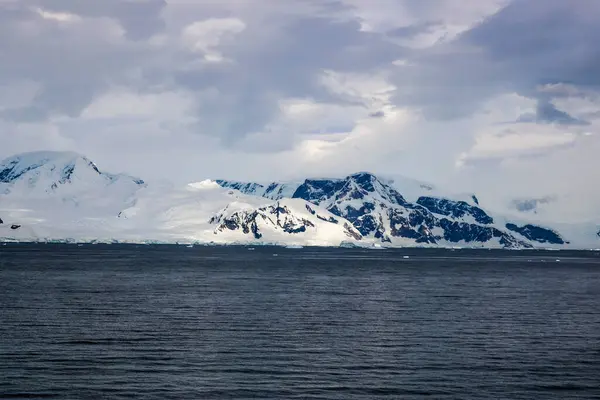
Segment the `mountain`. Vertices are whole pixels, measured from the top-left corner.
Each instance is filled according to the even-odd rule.
[[[285,198],[290,198],[301,183],[282,183],[274,182],[267,184],[237,182],[219,179],[216,181],[220,186],[237,190],[246,194],[251,195],[258,196],[274,200],[277,200]]]
[[[598,226],[592,223],[581,225],[547,225],[517,216],[509,216],[487,210],[473,194],[445,194],[432,185],[401,177],[385,178],[364,171],[341,178],[306,179],[298,182],[272,182],[267,184],[221,180],[208,180],[180,187],[147,183],[140,179],[124,174],[112,174],[101,170],[88,158],[72,152],[36,152],[17,155],[0,162],[0,240],[39,241],[44,240],[79,241],[194,243],[264,243],[290,245],[338,246],[344,244],[372,247],[390,246],[459,247],[507,248],[514,249],[538,247],[599,247]]]
[[[374,239],[387,244],[401,246],[427,245],[440,246],[462,246],[520,248],[528,248],[543,245],[564,245],[568,244],[566,239],[553,229],[530,224],[521,225],[502,218],[495,218],[480,207],[477,197],[473,195],[465,199],[464,195],[457,199],[440,197],[433,186],[402,179],[396,181],[384,180],[368,172],[361,172],[339,179],[307,179],[299,184],[271,183],[268,188],[285,188],[282,195],[274,198],[288,197],[303,199],[326,209],[336,216],[346,218],[366,238]],[[219,184],[225,187],[255,194],[269,195],[274,192],[266,190],[264,185],[220,180]],[[407,191],[411,196],[411,201],[404,197],[402,186],[408,186]]]
[[[18,232],[9,232],[11,237],[32,228],[46,230],[50,234],[74,218],[89,223],[91,229],[102,223],[104,216],[115,214],[123,207],[135,203],[136,192],[147,186],[143,180],[124,174],[114,174],[103,172],[88,158],[73,152],[48,152],[25,153],[13,156],[0,162],[0,218],[12,221],[17,225],[22,225]],[[8,236],[6,232],[0,236]],[[30,231],[30,236],[36,234]]]
[[[210,222],[216,225],[215,231],[222,232],[227,230],[236,232],[251,233],[255,240],[277,241],[275,234],[288,233],[292,239],[287,241],[294,244],[315,245],[326,244],[336,246],[344,242],[361,240],[362,236],[348,221],[335,217],[330,213],[317,207],[312,207],[299,199],[283,199],[272,204],[254,209],[233,210],[228,206],[210,219]],[[293,240],[296,235],[298,240]]]
[[[363,238],[349,222],[301,199],[284,199],[276,201],[257,196],[250,196],[225,188],[210,180],[188,185],[180,188],[169,185],[150,185],[139,179],[122,174],[112,174],[101,171],[92,161],[78,154],[65,152],[42,152],[17,155],[0,162],[0,173],[2,189],[0,193],[0,238],[31,241],[44,240],[76,241],[194,243],[261,243],[338,246],[343,242],[359,242]]]
[[[301,199],[285,199],[276,201],[256,196],[245,195],[237,191],[225,189],[213,181],[208,180],[165,191],[160,188],[149,188],[140,192],[136,204],[120,212],[114,228],[129,240],[142,241],[150,237],[159,241],[173,242],[260,243],[337,246],[344,241],[361,241],[360,235],[348,221],[340,218],[334,219],[332,214]]]
[[[0,237],[19,238],[35,240],[38,236],[38,230],[59,235],[60,227],[71,219],[83,216],[90,221],[94,219],[100,220],[103,216],[115,212],[132,199],[138,189],[145,185],[142,181],[128,176],[103,173],[87,158],[72,152],[33,152],[16,155],[0,161],[0,217],[4,223],[0,225]]]
[[[267,183],[247,182],[240,182],[221,179],[215,180],[221,186],[241,191],[246,194],[254,195],[269,198],[275,200],[289,197],[293,197],[298,187],[304,184],[306,180],[294,182],[271,182]],[[432,195],[438,193],[436,187],[428,183],[415,180],[400,176],[390,176],[382,177],[380,176],[376,179],[387,185],[394,187],[400,187],[404,197],[412,201],[423,195]],[[343,179],[333,178],[311,178],[310,181],[315,182],[327,182],[331,184],[343,181]],[[373,175],[367,172],[360,172],[353,175],[360,175],[362,174]]]
[[[53,152],[48,151],[24,153],[8,158],[0,162],[0,189],[5,194],[17,192],[28,197],[65,192],[65,194],[84,193],[99,187],[105,187],[109,185],[120,186],[129,186],[134,189],[145,184],[143,180],[122,174],[111,174],[100,171],[94,163],[85,157],[73,152]]]

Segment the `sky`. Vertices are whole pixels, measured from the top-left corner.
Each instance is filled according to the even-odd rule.
[[[0,157],[36,150],[68,150],[82,153],[110,172],[122,171],[148,179],[167,179],[182,183],[209,178],[269,181],[317,176],[339,176],[359,171],[406,176],[461,191],[475,191],[491,199],[568,197],[579,207],[592,210],[600,201],[598,178],[600,143],[600,0],[247,0],[0,0]]]

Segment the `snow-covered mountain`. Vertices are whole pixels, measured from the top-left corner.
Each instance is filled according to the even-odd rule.
[[[106,173],[100,170],[89,159],[74,153],[45,152],[21,154],[0,162],[0,173],[2,188],[0,195],[0,238],[19,240],[43,240],[193,243],[265,243],[338,246],[341,242],[359,242],[363,238],[349,222],[301,199],[285,199],[274,201],[263,197],[246,195],[223,187],[210,180],[188,185],[182,188],[160,185],[150,185],[127,175]]]
[[[0,240],[42,240],[205,243],[264,243],[336,246],[346,243],[363,246],[489,247],[512,248],[551,247],[596,247],[600,242],[595,225],[591,224],[583,230],[573,226],[558,229],[523,219],[508,218],[483,208],[476,196],[469,194],[445,195],[431,185],[400,177],[382,178],[363,172],[340,178],[307,179],[300,182],[275,182],[267,184],[207,180],[182,187],[151,184],[125,174],[111,174],[102,171],[86,157],[71,152],[38,152],[17,155],[0,162]]]
[[[136,193],[147,185],[142,180],[123,174],[111,174],[100,171],[92,161],[81,155],[70,152],[32,152],[14,156],[0,162],[0,218],[14,220],[18,224],[23,225],[22,231],[37,226],[43,226],[45,221],[51,220],[53,229],[73,218],[101,221],[105,216],[117,213],[125,206],[134,204],[136,200]]]
[[[15,193],[25,196],[44,196],[59,193],[64,196],[87,193],[91,190],[109,186],[124,189],[128,186],[132,191],[145,184],[143,180],[122,174],[110,174],[99,170],[94,163],[85,157],[73,152],[30,152],[8,158],[0,162],[0,189],[4,194]]]
[[[555,229],[521,220],[513,220],[484,210],[475,195],[457,195],[443,197],[434,186],[405,179],[385,180],[365,171],[339,179],[307,179],[301,183],[272,183],[266,188],[284,188],[283,195],[271,197],[274,191],[266,190],[265,185],[219,180],[221,186],[275,198],[291,197],[303,199],[323,207],[335,215],[349,220],[364,237],[392,245],[401,246],[422,245],[521,248],[578,245],[570,242],[570,237],[564,236]],[[594,245],[597,238],[587,232],[588,240],[582,246]]]

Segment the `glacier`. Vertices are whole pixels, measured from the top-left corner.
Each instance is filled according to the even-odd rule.
[[[273,244],[296,248],[304,246],[333,246],[375,248],[396,247],[454,247],[519,249],[532,248],[597,248],[600,241],[597,224],[556,224],[524,218],[520,215],[503,215],[484,208],[475,194],[448,194],[429,184],[403,177],[384,177],[361,171],[341,178],[309,178],[293,182],[258,183],[208,179],[183,186],[161,183],[150,183],[130,175],[107,173],[86,157],[77,153],[44,151],[19,154],[0,161],[0,241],[217,244]]]

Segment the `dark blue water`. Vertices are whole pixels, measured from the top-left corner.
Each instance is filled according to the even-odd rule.
[[[242,248],[201,248],[137,246],[97,246],[7,245],[0,248],[0,398],[271,399],[585,399],[600,398],[600,257],[597,253],[462,251],[378,251],[257,248],[255,252]]]

